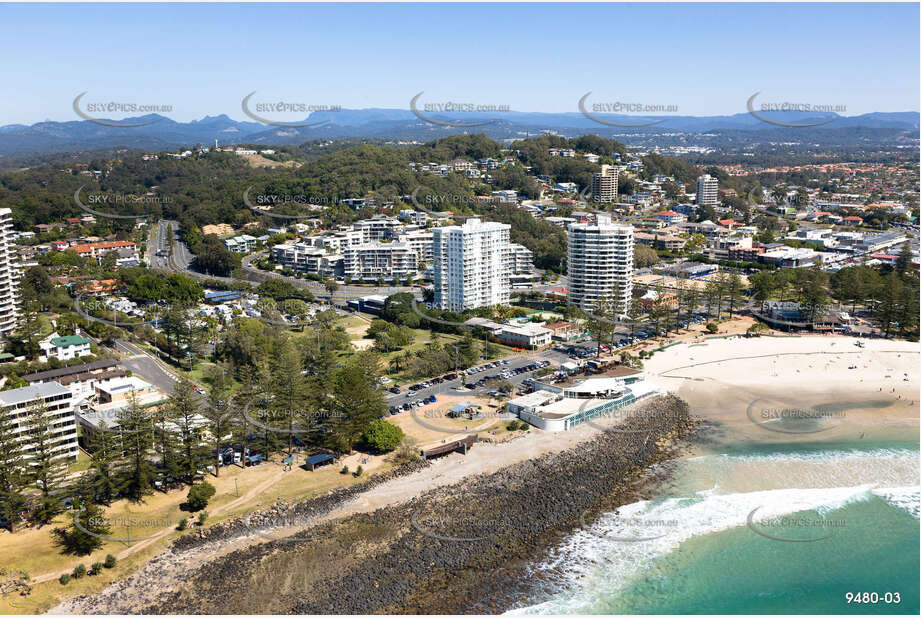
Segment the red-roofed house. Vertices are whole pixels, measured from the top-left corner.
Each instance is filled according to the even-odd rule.
[[[730,218],[728,219],[718,220],[719,225],[729,228],[731,231],[735,227],[742,225],[740,222],[736,222],[734,219]]]
[[[136,243],[128,241],[105,241],[101,242],[90,243],[75,245],[69,249],[76,252],[83,257],[89,257],[98,258],[108,253],[122,249],[132,250],[136,252]]]
[[[848,216],[843,218],[844,225],[858,226],[862,224],[863,220],[860,216]]]
[[[673,224],[685,222],[687,221],[687,217],[680,213],[673,211],[660,211],[652,215],[652,218],[658,219],[664,221],[669,224]]]

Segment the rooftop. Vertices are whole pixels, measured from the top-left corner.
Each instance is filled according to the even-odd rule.
[[[0,392],[0,405],[5,406],[16,405],[39,399],[46,399],[53,396],[70,395],[70,391],[66,388],[55,382],[48,382]]]

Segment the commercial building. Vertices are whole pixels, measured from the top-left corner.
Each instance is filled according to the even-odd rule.
[[[16,327],[19,319],[19,308],[18,310],[20,272],[13,248],[15,234],[12,230],[11,216],[12,212],[10,208],[0,208],[0,337],[8,337]]]
[[[523,420],[545,431],[565,431],[588,421],[613,416],[618,410],[659,392],[659,387],[654,383],[644,380],[641,372],[627,368],[619,368],[615,375],[605,375],[579,380],[567,380],[562,384],[533,381],[534,392],[507,402],[507,411],[516,414]],[[631,418],[632,414],[627,413],[619,415],[625,419]]]
[[[434,306],[439,309],[457,312],[478,307],[505,304],[509,302],[510,279],[509,258],[509,225],[472,218],[467,220],[462,226],[452,226],[433,229],[434,293]]]
[[[613,224],[609,216],[598,215],[598,224],[573,224],[568,227],[568,277],[569,283],[568,302],[585,310],[592,310],[600,298],[613,298],[617,315],[626,314],[630,306],[632,294],[633,256],[634,245],[633,228],[627,225]]]
[[[616,167],[602,164],[600,173],[593,174],[591,192],[593,201],[597,203],[607,203],[616,202],[617,198],[618,182],[618,171]]]
[[[417,254],[408,243],[384,243],[375,241],[353,247],[346,248],[343,253],[344,275],[347,279],[356,280],[367,280],[374,281],[380,279],[406,278],[415,276],[417,269]]]
[[[706,205],[715,206],[718,202],[718,179],[706,174],[697,178],[697,203],[699,206]]]
[[[50,448],[54,458],[69,461],[76,461],[79,449],[78,445],[76,416],[72,403],[72,394],[68,389],[55,382],[48,382],[0,392],[0,413],[6,422],[11,423],[10,432],[17,437],[18,450],[27,464],[35,448],[34,423],[37,415],[43,412],[48,424]]]
[[[503,343],[516,347],[521,347],[529,349],[535,349],[547,345],[551,342],[553,331],[541,325],[533,323],[527,323],[522,325],[507,325],[503,327],[495,333],[497,338]]]

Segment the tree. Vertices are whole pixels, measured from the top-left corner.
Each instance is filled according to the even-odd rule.
[[[293,451],[293,442],[296,422],[313,420],[314,410],[307,410],[308,392],[308,384],[302,372],[301,357],[297,349],[291,341],[286,341],[282,346],[274,363],[272,374],[273,378],[270,390],[270,395],[272,418],[283,426],[283,432],[287,434],[287,446],[289,456]]]
[[[600,355],[601,351],[601,346],[612,338],[617,326],[617,302],[613,295],[608,295],[599,298],[596,302],[592,311],[588,313],[589,317],[588,323],[589,329],[596,339],[597,345],[596,355]]]
[[[734,310],[737,302],[745,297],[743,295],[746,287],[740,275],[736,272],[732,272],[729,276],[725,286],[726,292],[729,302],[729,316],[732,320]]]
[[[376,420],[371,422],[363,436],[363,440],[366,445],[373,450],[380,453],[392,451],[401,443],[405,436],[403,430],[398,426],[384,420]]]
[[[81,509],[74,514],[74,518],[67,529],[55,529],[57,544],[62,547],[64,552],[79,555],[88,555],[101,547],[105,538],[111,534],[111,528],[101,509],[96,504],[81,505]]]
[[[127,497],[133,501],[138,502],[142,500],[144,496],[150,492],[151,484],[155,476],[155,471],[149,459],[153,443],[153,424],[150,415],[138,405],[136,394],[132,392],[129,399],[129,405],[118,412],[118,430],[126,461],[124,478],[122,482],[123,491]]]
[[[345,365],[332,373],[332,398],[327,402],[326,406],[331,423],[327,435],[327,446],[339,452],[349,452],[373,421],[386,414],[387,406],[382,393],[375,385],[373,375],[367,375],[366,368],[362,364],[360,355],[356,355],[347,361]]]
[[[215,487],[206,481],[201,482],[203,483],[193,485],[189,490],[187,497],[187,505],[192,512],[202,511],[208,504],[209,500],[213,497],[216,492]]]
[[[62,508],[61,502],[56,496],[61,487],[66,468],[54,451],[56,444],[52,419],[43,403],[30,410],[27,422],[28,427],[27,432],[31,439],[31,450],[28,462],[28,476],[38,487],[40,494],[38,505],[33,513],[37,520],[43,524],[50,522]]]
[[[194,262],[196,269],[206,274],[227,277],[237,266],[237,257],[227,249],[223,242],[215,235],[206,235],[196,248],[197,252]]]
[[[230,390],[231,386],[227,368],[224,364],[212,368],[209,374],[208,402],[202,413],[207,421],[207,426],[213,448],[214,463],[220,454],[224,438],[230,432],[232,411]],[[213,463],[215,476],[219,476],[220,466]],[[210,452],[207,457],[211,458],[212,454]]]
[[[903,277],[908,273],[912,265],[912,255],[910,245],[907,241],[903,245],[894,265],[894,271]]]
[[[327,279],[324,283],[324,287],[331,300],[340,285],[335,281],[331,279]]]
[[[26,505],[26,498],[24,493],[28,480],[24,473],[24,466],[19,445],[19,437],[16,424],[13,423],[11,415],[0,413],[0,518],[4,521],[11,532],[15,532],[16,525],[20,520],[20,516]]]
[[[659,261],[658,255],[654,249],[642,244],[638,243],[634,245],[634,266],[639,269],[646,268],[655,264]]]
[[[198,396],[190,379],[183,373],[175,386],[167,410],[167,417],[174,428],[179,454],[179,469],[188,482],[192,483],[197,471],[206,459],[208,450],[202,445],[201,411]]]
[[[116,434],[109,430],[104,420],[99,429],[100,430],[86,434],[86,446],[90,456],[90,466],[91,482],[94,500],[106,505],[110,504],[120,492],[120,483],[117,469],[121,454]]]

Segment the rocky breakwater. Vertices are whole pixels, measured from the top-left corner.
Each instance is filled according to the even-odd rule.
[[[649,481],[649,467],[672,458],[696,425],[684,401],[668,394],[637,404],[628,419],[571,449],[514,464],[497,473],[469,478],[460,483],[431,490],[405,503],[315,526],[290,537],[247,547],[205,564],[183,585],[160,596],[158,600],[139,609],[145,613],[299,613],[304,614],[431,613],[440,614],[501,612],[527,597],[530,591],[522,581],[526,565],[543,557],[547,548],[597,513],[643,498],[643,484]]]

